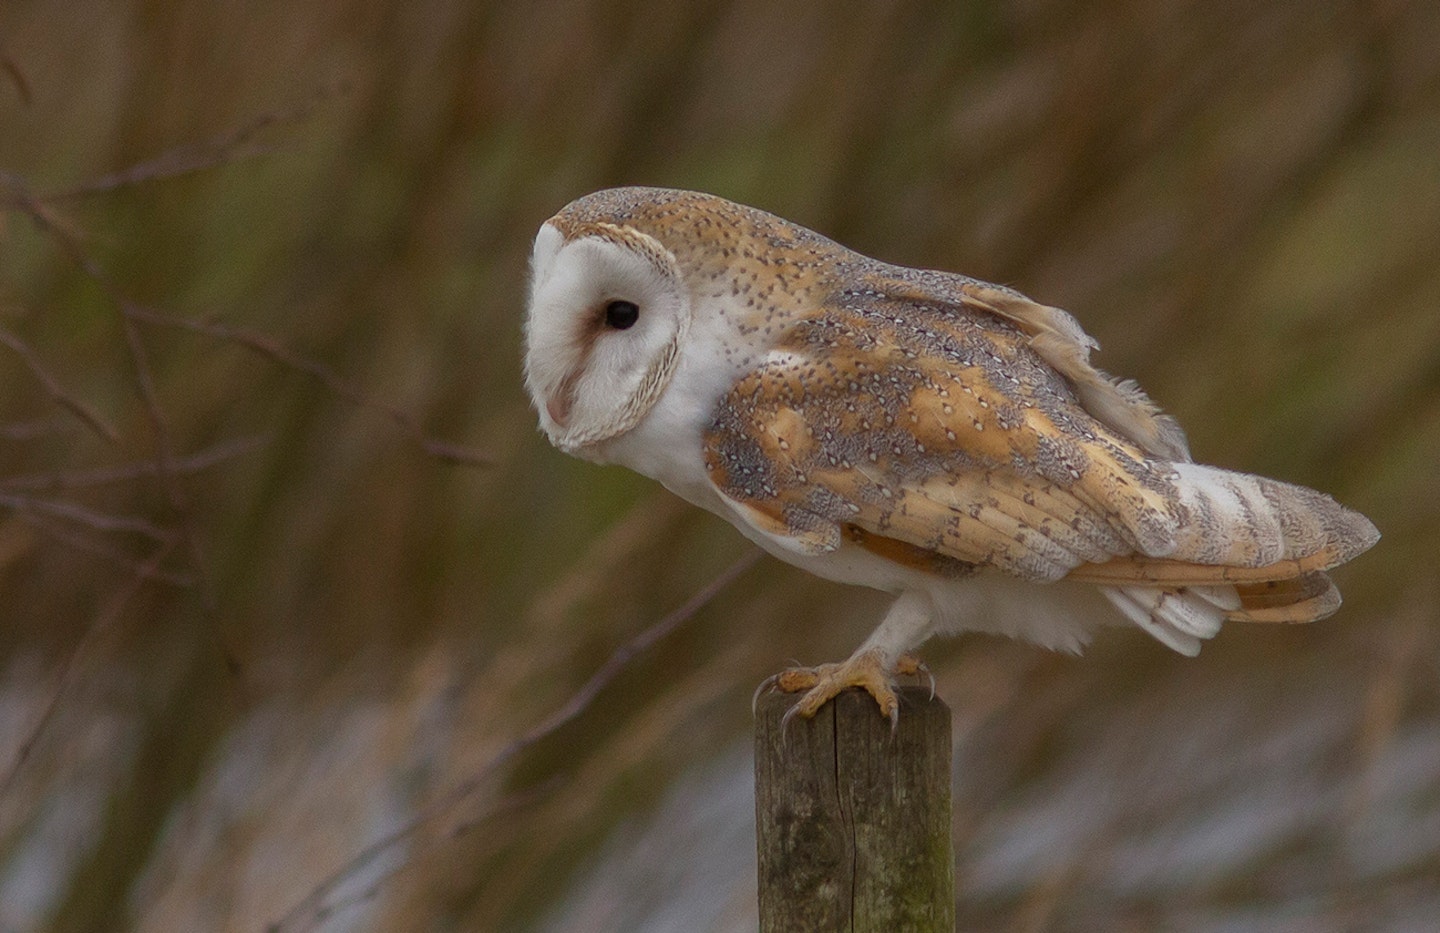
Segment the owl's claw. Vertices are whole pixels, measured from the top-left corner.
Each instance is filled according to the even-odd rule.
[[[752,715],[758,714],[758,705],[760,696],[771,689],[776,687],[782,674],[777,673],[769,676],[762,680],[752,695]]]
[[[853,656],[844,662],[820,665],[812,668],[800,667],[789,668],[762,681],[752,699],[752,710],[758,702],[759,696],[769,688],[788,693],[803,693],[799,700],[783,715],[782,731],[794,717],[811,718],[828,702],[848,687],[859,687],[871,695],[877,703],[881,714],[889,720],[893,731],[899,724],[899,702],[894,683],[895,676],[924,674],[929,677],[932,699],[934,695],[935,680],[928,668],[913,655],[903,654],[891,669],[885,669],[878,652],[866,651]]]
[[[929,689],[929,699],[934,700],[936,693],[936,679],[933,673],[924,662],[914,655],[906,653],[897,660],[895,670],[896,675],[911,675],[918,676],[922,675],[928,679]]]

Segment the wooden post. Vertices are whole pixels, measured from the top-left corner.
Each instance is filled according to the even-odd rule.
[[[794,718],[782,732],[781,719],[797,697],[773,692],[760,697],[755,728],[755,757],[760,929],[763,933],[802,931],[843,931],[847,933],[893,933],[900,930],[954,932],[954,866],[951,838],[951,734],[949,709],[926,688],[908,687],[901,690],[901,713],[895,734],[871,697],[857,689],[846,690],[809,720]]]

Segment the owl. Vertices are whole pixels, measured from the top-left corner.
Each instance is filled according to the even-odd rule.
[[[1003,287],[957,274],[908,268],[873,260],[777,216],[699,192],[632,187],[599,191],[574,201],[542,225],[533,245],[524,378],[545,436],[562,451],[594,462],[623,464],[728,521],[773,556],[829,580],[877,588],[897,597],[879,625],[845,662],[786,670],[766,683],[800,695],[790,714],[808,717],[848,686],[863,687],[893,722],[898,714],[895,678],[919,665],[911,652],[932,633],[980,630],[1017,637],[1054,649],[1078,651],[1101,623],[1129,621],[1179,653],[1191,655],[1227,621],[1306,622],[1328,616],[1341,602],[1326,571],[1372,547],[1379,535],[1367,518],[1308,488],[1193,462],[1183,430],[1131,381],[1113,379],[1089,361],[1096,344],[1069,314]]]

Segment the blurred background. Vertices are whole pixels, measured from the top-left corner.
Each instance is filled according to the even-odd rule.
[[[1373,517],[1385,540],[1336,576],[1348,602],[1337,617],[1307,628],[1230,627],[1192,661],[1117,627],[1077,660],[984,636],[936,642],[924,652],[955,715],[957,884],[961,930],[1432,930],[1440,927],[1440,627],[1436,627],[1440,478],[1440,6],[1424,2],[799,2],[251,2],[5,0],[0,28],[0,931],[748,930],[755,926],[750,690],[782,664],[843,658],[877,621],[885,600],[763,560],[617,673],[570,722],[515,745],[568,701],[616,648],[675,609],[750,550],[736,532],[636,476],[567,459],[544,444],[522,391],[519,359],[528,244],[538,225],[576,195],[621,183],[699,188],[776,212],[879,258],[1001,281],[1073,312],[1102,344],[1101,367],[1136,378],[1188,427],[1197,459],[1319,487]]]

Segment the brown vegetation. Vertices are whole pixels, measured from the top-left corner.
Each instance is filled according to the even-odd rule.
[[[1074,313],[1103,344],[1101,366],[1136,378],[1188,427],[1197,458],[1322,488],[1374,518],[1385,540],[1337,576],[1347,607],[1313,628],[1230,627],[1194,661],[1117,628],[1078,661],[983,637],[936,644],[925,652],[956,719],[958,918],[962,929],[1367,928],[1440,926],[1440,640],[1433,573],[1440,512],[1440,9],[1424,2],[1139,4],[758,2],[646,5],[583,0],[203,4],[6,0],[0,27],[0,930],[552,929],[753,929],[747,758],[751,687],[793,657],[810,663],[848,655],[883,603],[764,560],[706,604],[666,617],[750,552],[736,533],[635,476],[566,459],[539,438],[519,381],[520,332],[529,237],[572,196],[615,183],[701,188],[779,213],[880,258],[1003,281]]]

